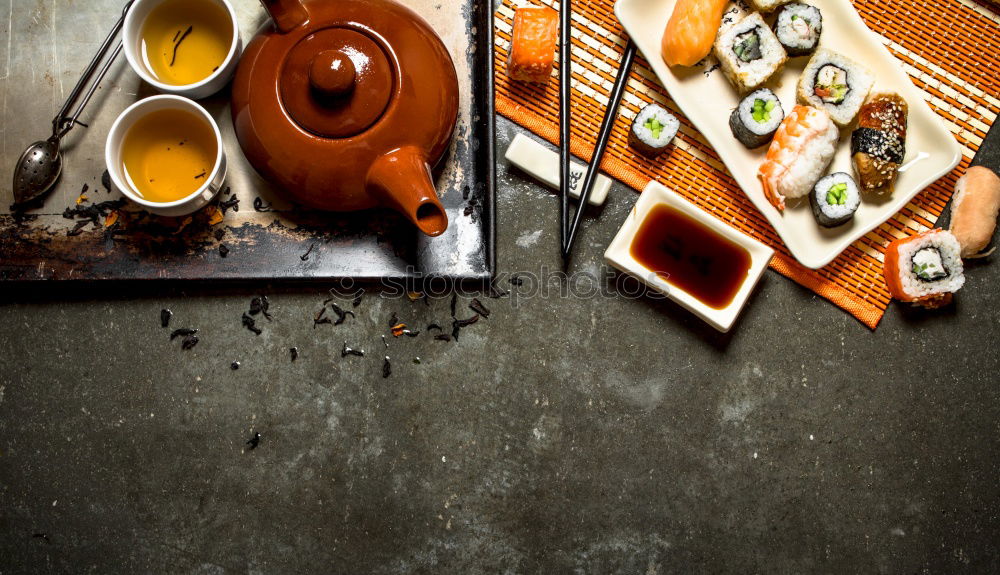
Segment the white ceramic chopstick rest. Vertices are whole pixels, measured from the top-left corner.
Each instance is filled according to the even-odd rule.
[[[540,143],[523,134],[519,133],[515,136],[507,150],[505,156],[509,162],[555,191],[559,191],[559,154]],[[600,206],[604,204],[609,193],[612,181],[604,175],[598,175],[588,203],[594,206]],[[586,173],[587,167],[573,161],[571,165],[571,185],[570,196],[575,199],[580,199],[580,192]]]

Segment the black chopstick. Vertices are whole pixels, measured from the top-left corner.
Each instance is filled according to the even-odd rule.
[[[580,193],[580,197],[573,223],[563,247],[563,259],[568,261],[578,227],[580,224],[600,168],[618,113],[619,108],[630,74],[637,48],[630,39],[625,50],[614,86],[612,90],[602,123],[594,153],[587,171]]]
[[[571,14],[571,0],[561,0],[560,5],[560,170],[560,244],[562,251],[566,250],[569,234],[569,200],[571,184],[570,171],[572,154],[570,149],[571,131]]]

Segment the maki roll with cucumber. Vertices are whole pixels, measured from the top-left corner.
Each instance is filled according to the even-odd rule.
[[[771,90],[765,88],[753,92],[741,101],[737,108],[731,114],[729,124],[733,135],[746,147],[752,149],[768,144],[771,140],[784,118],[784,111],[778,98]]]
[[[642,109],[636,117],[629,132],[629,145],[647,157],[656,158],[666,150],[673,140],[680,126],[679,120],[658,104],[652,103]]]
[[[812,106],[826,110],[837,125],[843,127],[850,125],[857,116],[874,83],[874,77],[866,68],[844,56],[825,48],[819,48],[809,61],[800,78],[797,88],[797,99],[800,104]]]
[[[815,186],[810,198],[813,212],[819,224],[825,227],[834,227],[842,225],[852,220],[860,205],[861,200],[859,188],[850,174],[839,172],[823,177]]]
[[[790,56],[800,56],[810,54],[817,48],[822,31],[822,15],[819,9],[809,4],[795,2],[783,6],[778,12],[774,25],[774,31],[779,41]]]
[[[917,235],[893,241],[886,250],[883,272],[891,296],[896,299],[929,308],[941,307],[951,302],[954,294],[963,287],[965,280],[963,264],[960,255],[961,246],[953,234],[947,231],[935,229]]]
[[[741,94],[755,90],[782,69],[787,59],[787,54],[775,35],[760,15],[756,11],[719,34],[714,47],[714,52],[726,77]]]

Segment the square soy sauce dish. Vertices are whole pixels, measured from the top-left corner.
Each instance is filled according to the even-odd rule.
[[[729,332],[774,255],[771,248],[728,226],[655,181],[645,188],[625,222],[605,253],[605,262],[635,278],[679,304],[721,332]]]

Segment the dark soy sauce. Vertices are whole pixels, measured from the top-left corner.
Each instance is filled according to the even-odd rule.
[[[731,303],[747,278],[751,265],[751,254],[744,248],[715,232],[686,214],[666,204],[659,204],[652,209],[640,226],[630,248],[631,256],[640,264],[659,275],[670,284],[688,293],[713,309],[724,309]]]

